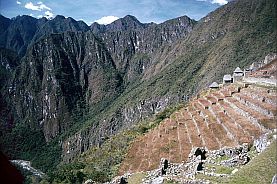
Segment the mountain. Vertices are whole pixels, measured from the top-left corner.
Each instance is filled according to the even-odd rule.
[[[152,64],[152,60],[160,54],[160,50],[166,45],[170,45],[179,39],[183,39],[190,33],[194,26],[196,22],[188,17],[184,16],[173,19],[160,24],[144,24],[140,23],[137,19],[129,15],[125,17],[117,20],[107,26],[101,25],[97,26],[103,31],[101,32],[95,28],[96,24],[93,24],[91,27],[92,31],[104,42],[108,50],[112,55],[117,67],[120,71],[124,77],[126,83],[130,83],[136,80],[141,78],[147,70]],[[126,31],[126,25],[128,28]]]
[[[38,20],[32,17],[23,15],[25,16],[19,16],[9,21],[9,26],[7,26],[1,35],[1,44],[0,42],[1,47],[5,47],[6,48],[11,49],[17,52],[22,56],[25,54],[27,47],[31,41],[34,35],[38,28]]]
[[[195,95],[202,89],[214,81],[221,81],[223,74],[230,73],[238,66],[243,68],[249,65],[254,61],[262,60],[268,53],[276,52],[276,40],[272,39],[276,34],[276,2],[272,0],[243,0],[233,1],[209,14],[197,22],[186,16],[179,17],[160,24],[148,24],[140,23],[134,16],[127,16],[107,25],[99,25],[95,23],[89,27],[82,22],[61,16],[57,16],[53,20],[37,19],[27,16],[20,16],[13,19],[0,18],[0,24],[8,29],[0,29],[1,37],[1,47],[5,47],[1,52],[5,62],[1,62],[1,81],[5,81],[0,92],[5,111],[1,109],[1,117],[12,117],[3,120],[0,124],[6,127],[1,134],[1,141],[4,152],[13,158],[33,161],[34,165],[51,175],[59,163],[71,163],[82,154],[103,145],[115,135],[144,121],[148,122],[154,115],[158,116],[164,109],[185,102]],[[92,170],[101,175],[100,168],[107,172],[109,176],[102,177],[106,180],[117,172],[118,167],[104,167],[99,161]],[[7,63],[15,63],[12,69],[7,69]],[[86,166],[77,164],[76,167],[81,168]],[[119,164],[119,159],[114,163]]]
[[[11,21],[9,21],[11,20],[7,18],[1,15],[0,14],[0,19],[1,27],[0,34],[1,36],[4,31],[5,33],[5,31],[8,27],[9,26]]]
[[[127,15],[127,16],[118,19],[111,23],[107,25],[101,25],[96,22],[94,23],[90,26],[91,30],[96,33],[110,32],[117,31],[121,31],[132,30],[143,29],[149,26],[149,24],[144,24],[140,22],[137,19],[137,18],[131,15]]]
[[[53,33],[60,33],[68,31],[79,32],[77,31],[82,31],[84,32],[89,30],[89,27],[82,21],[77,21],[70,17],[66,18],[64,16],[58,15],[54,18],[55,19],[49,20],[39,27],[39,29],[36,33],[33,39],[33,41],[35,41],[44,36]]]
[[[12,95],[12,101],[15,102],[16,113],[19,119],[24,119],[32,127],[38,128],[43,127],[44,136],[47,141],[68,129],[72,120],[71,116],[73,112],[82,114],[84,109],[89,105],[92,106],[98,103],[102,103],[111,99],[120,91],[121,85],[121,80],[120,76],[116,70],[112,58],[100,42],[90,32],[84,33],[65,32],[61,34],[53,34],[43,39],[32,46],[21,61],[21,63],[16,72],[19,75],[13,78],[10,95]]]
[[[1,14],[0,20],[3,30],[0,30],[0,47],[4,47],[16,51],[20,57],[24,56],[26,52],[28,46],[35,42],[43,36],[49,34],[54,33],[58,33],[66,31],[87,31],[89,28],[84,22],[80,21],[76,21],[71,18],[66,18],[62,16],[56,16],[53,20],[49,20],[44,17],[39,19],[34,18],[30,16],[22,15],[24,16],[18,16],[12,19],[5,18]]]
[[[19,59],[16,53],[8,49],[0,48],[0,85],[1,83],[0,92],[1,90],[0,97],[0,102],[1,106],[0,113],[0,126],[1,134],[12,128],[14,125],[13,108],[10,99],[8,95],[10,88],[11,90],[10,81],[11,79],[14,74],[13,74],[19,64]]]
[[[136,122],[144,121],[148,117],[161,111],[166,107],[182,102],[193,96],[201,89],[207,86],[214,81],[221,82],[223,74],[232,73],[237,66],[243,68],[249,66],[252,62],[261,60],[269,53],[276,52],[276,40],[271,39],[276,33],[276,22],[273,18],[277,15],[273,7],[276,7],[276,2],[268,0],[262,1],[233,1],[211,13],[199,21],[188,35],[183,39],[178,40],[173,44],[166,45],[160,48],[159,55],[151,60],[151,65],[143,75],[142,79],[130,84],[120,97],[115,100],[107,109],[107,111],[100,113],[97,119],[92,119],[86,122],[86,127],[64,141],[63,146],[63,158],[65,162],[71,160],[76,156],[83,152],[82,148],[90,148],[89,143],[93,142],[102,143],[104,137],[108,138],[111,133],[116,133],[121,129],[125,129],[130,127]],[[95,127],[94,121],[99,123],[98,127]],[[90,124],[92,128],[86,128]],[[99,139],[94,135],[100,135]],[[80,137],[82,141],[78,141]],[[269,25],[267,28],[265,24]]]

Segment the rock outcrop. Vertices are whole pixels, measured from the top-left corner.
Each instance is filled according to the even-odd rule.
[[[124,74],[126,82],[130,82],[143,76],[147,70],[153,63],[151,63],[158,54],[162,51],[159,49],[168,44],[171,44],[175,42],[180,39],[184,39],[192,30],[196,22],[188,17],[186,16],[181,17],[170,20],[160,24],[144,24],[139,22],[135,17],[129,15],[125,17],[120,19],[106,26],[95,23],[91,25],[91,29],[98,37],[102,39],[113,58],[119,71]]]
[[[82,22],[78,22],[70,18],[58,16],[52,20],[43,19],[37,19],[27,16],[20,16],[11,20],[1,16],[0,41],[1,47],[9,48],[19,53],[18,66],[13,71],[8,83],[0,91],[7,107],[19,124],[27,128],[43,129],[46,140],[50,141],[59,135],[64,134],[60,143],[63,147],[64,160],[69,161],[92,146],[101,144],[105,138],[150,116],[169,105],[188,99],[212,81],[218,81],[224,73],[228,73],[238,66],[242,68],[255,60],[260,60],[269,53],[276,52],[276,40],[272,39],[276,34],[275,20],[276,10],[276,2],[272,0],[246,0],[244,1],[233,1],[206,16],[197,23],[186,16],[181,17],[158,24],[142,24],[135,17],[127,16],[107,26],[94,24],[91,29]],[[192,130],[194,138],[190,140],[202,146],[206,145],[210,149],[224,145],[231,145],[250,140],[262,131],[261,127],[272,128],[271,122],[263,121],[255,113],[256,109],[248,113],[244,105],[234,108],[245,98],[245,94],[234,95],[227,90],[206,99],[199,99],[188,109],[177,115],[179,119],[185,118],[191,122],[187,124]],[[183,127],[172,120],[169,127],[165,133],[178,132]],[[219,135],[224,132],[223,137],[206,141],[205,136],[209,137],[213,130],[217,130]],[[209,111],[209,99],[222,99],[223,93],[225,102],[211,102],[213,108]],[[237,116],[242,119],[246,116],[250,117],[242,124],[237,123],[234,127],[230,122],[237,122]],[[217,120],[210,125],[205,117],[209,112]],[[189,146],[182,150],[185,154],[189,153]],[[198,125],[204,118],[206,126]],[[204,109],[203,113],[198,114],[197,108]],[[207,133],[199,135],[199,132],[207,129]],[[255,106],[256,101],[251,102],[251,108]],[[171,140],[169,147],[177,143]],[[221,106],[227,111],[220,111]],[[248,126],[253,119],[254,124]],[[221,122],[227,122],[225,127]],[[269,117],[264,113],[262,117]],[[211,142],[218,143],[211,146]],[[271,117],[275,112],[270,112]],[[189,140],[186,144],[191,145]]]
[[[0,15],[0,22],[1,26],[0,35],[0,47],[4,47],[12,50],[17,52],[21,58],[24,56],[27,50],[28,46],[34,43],[44,36],[53,33],[61,33],[67,31],[86,31],[90,29],[84,22],[80,21],[76,21],[71,18],[66,18],[63,16],[56,16],[53,20],[49,20],[44,17],[39,19],[29,16],[25,15],[16,17],[12,19],[8,19]]]
[[[13,79],[10,95],[14,104],[18,117],[28,122],[31,127],[43,127],[46,140],[48,141],[63,132],[69,129],[72,125],[72,115],[82,115],[89,107],[99,103],[106,102],[115,97],[121,89],[122,80],[115,67],[113,60],[102,44],[96,39],[92,33],[79,33],[67,32],[62,34],[53,34],[41,40],[32,46],[24,58],[22,59],[20,67],[16,71],[17,75]]]

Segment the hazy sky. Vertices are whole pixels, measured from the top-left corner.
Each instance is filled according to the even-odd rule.
[[[5,16],[11,18],[20,15],[29,15],[38,18],[44,16],[51,19],[57,15],[63,15],[66,17],[71,17],[77,20],[82,20],[89,24],[96,21],[100,23],[105,24],[129,14],[129,15],[133,15],[138,18],[138,20],[144,23],[149,22],[154,22],[159,23],[172,18],[177,18],[175,17],[186,15],[193,19],[198,20],[217,8],[222,5],[226,4],[228,0],[92,0],[88,1],[84,0],[0,0],[0,13]]]

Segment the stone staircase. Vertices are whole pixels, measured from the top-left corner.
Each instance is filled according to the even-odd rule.
[[[258,86],[254,84],[236,83],[217,90],[211,90],[202,96],[189,102],[187,106],[173,113],[170,118],[166,119],[158,126],[135,141],[130,148],[128,153],[120,168],[119,174],[151,170],[156,169],[159,165],[161,158],[166,158],[172,163],[177,163],[186,162],[192,149],[199,147],[203,147],[207,150],[218,150],[224,147],[235,147],[247,143],[252,143],[256,138],[269,131],[276,128],[277,102],[276,90]]]

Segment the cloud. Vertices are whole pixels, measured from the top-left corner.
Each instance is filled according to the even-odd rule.
[[[36,11],[49,10],[50,10],[52,9],[41,2],[38,2],[37,5],[35,5],[31,2],[29,2],[25,4],[25,8],[28,9]]]
[[[54,17],[54,14],[52,12],[48,11],[45,12],[45,17],[48,19],[50,19]]]
[[[207,2],[211,2],[209,3],[215,4],[224,5],[228,3],[228,1],[226,0],[197,0],[195,1]]]
[[[21,3],[21,2],[17,0],[16,2],[19,6]]]
[[[38,15],[37,18],[47,17],[45,18],[50,19],[54,18],[54,13],[50,12],[51,11],[47,11],[43,14],[45,15]]]
[[[228,1],[226,0],[212,0],[212,3],[215,4],[224,5],[228,3]]]
[[[118,19],[120,19],[118,17],[114,16],[105,16],[99,19],[94,21],[100,24],[105,24],[103,25],[109,24]]]

